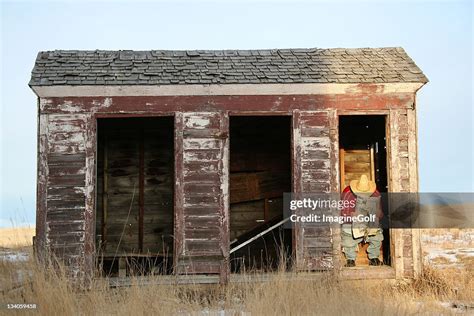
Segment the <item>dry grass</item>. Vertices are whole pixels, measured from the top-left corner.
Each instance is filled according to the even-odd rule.
[[[14,228],[0,228],[0,247],[7,248],[16,248],[28,246],[32,246],[32,239],[35,233],[35,228],[27,227],[18,227]]]
[[[71,314],[92,315],[143,315],[147,314],[168,315],[216,315],[221,311],[225,311],[225,315],[399,315],[411,314],[432,315],[449,315],[462,311],[467,305],[474,309],[474,271],[472,264],[463,268],[438,270],[425,265],[423,277],[411,282],[371,281],[367,280],[353,281],[336,280],[329,274],[322,274],[318,280],[305,280],[290,276],[281,271],[272,276],[268,282],[253,282],[231,283],[225,286],[217,285],[138,285],[138,279],[133,279],[130,287],[110,288],[106,279],[94,279],[89,289],[78,289],[67,278],[63,269],[46,269],[32,259],[25,261],[0,260],[0,304],[13,303],[35,303],[38,309],[33,312],[48,315],[67,315]],[[19,231],[1,235],[2,244],[10,248],[25,246],[31,239],[31,230],[23,229]],[[8,315],[24,314],[25,310],[10,310]],[[449,305],[462,307],[457,309],[444,306],[439,302],[445,302]],[[20,234],[27,235],[22,238]]]
[[[441,314],[448,315],[453,312],[439,304],[439,302],[474,302],[473,286],[474,280],[472,271],[454,274],[434,270],[426,267],[424,277],[410,283],[397,283],[382,281],[339,281],[323,274],[319,280],[288,279],[282,272],[276,274],[267,282],[252,282],[232,283],[226,286],[214,285],[139,285],[133,282],[131,286],[120,288],[110,288],[105,279],[94,280],[88,290],[75,288],[65,275],[64,270],[45,269],[31,260],[23,262],[0,261],[1,281],[2,286],[1,303],[36,303],[39,309],[35,311],[47,315],[67,315],[72,314],[95,315],[143,315],[148,314],[167,315],[172,314],[187,315],[207,313],[211,315],[217,314],[219,310],[225,310],[227,315],[301,315],[368,315]],[[18,310],[13,310],[11,314],[25,312]],[[22,279],[19,286],[18,278]]]

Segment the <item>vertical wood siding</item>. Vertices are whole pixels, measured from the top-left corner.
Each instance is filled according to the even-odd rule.
[[[220,273],[224,278],[227,273],[227,265],[223,263],[228,257],[228,168],[228,116],[217,112],[210,113],[206,112],[196,113],[177,113],[177,138],[182,137],[182,151],[178,151],[177,162],[178,188],[177,199],[177,217],[178,223],[177,228],[180,239],[178,249],[178,273]]]
[[[294,187],[295,193],[329,193],[335,187],[334,182],[337,177],[337,171],[332,170],[335,164],[331,162],[334,157],[334,146],[331,141],[335,139],[331,133],[333,120],[331,111],[294,111],[294,157],[295,169],[294,178],[295,183]],[[331,229],[327,227],[316,226],[310,223],[300,223],[295,226],[297,268],[301,270],[326,270],[334,267],[333,241]]]
[[[417,192],[418,188],[417,156],[416,139],[416,118],[414,109],[399,109],[395,110],[390,110],[389,120],[390,126],[390,176],[391,192]],[[397,278],[408,277],[413,277],[419,275],[421,271],[421,260],[419,248],[420,246],[419,235],[416,229],[393,229],[392,234],[394,249],[393,259]]]

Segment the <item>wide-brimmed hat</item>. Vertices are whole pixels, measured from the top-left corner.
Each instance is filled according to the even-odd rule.
[[[374,181],[370,181],[367,176],[365,174],[361,176],[359,180],[354,180],[350,181],[350,187],[352,191],[352,192],[356,193],[367,194],[372,194],[376,189],[376,184]]]

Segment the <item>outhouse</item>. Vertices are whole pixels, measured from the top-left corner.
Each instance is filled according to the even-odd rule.
[[[283,218],[283,193],[288,192],[339,192],[352,180],[366,173],[382,192],[414,192],[418,191],[416,93],[428,80],[402,48],[396,48],[320,49],[149,51],[47,51],[38,53],[29,85],[38,98],[38,145],[37,208],[35,250],[41,258],[59,257],[73,277],[84,278],[100,275],[125,277],[136,274],[178,275],[189,279],[226,282],[232,275],[251,270],[266,272],[278,268],[283,253],[296,271],[312,273],[334,269],[346,278],[413,278],[421,272],[420,238],[417,229],[386,229],[382,252],[385,266],[369,267],[360,250],[356,269],[344,268],[341,263],[340,232],[336,229],[323,230],[299,226],[292,230],[277,225]]]

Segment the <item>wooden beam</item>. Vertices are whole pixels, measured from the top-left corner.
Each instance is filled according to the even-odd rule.
[[[339,114],[337,110],[331,110],[329,113],[330,143],[331,174],[331,193],[338,193],[343,190],[344,182],[344,169],[339,167],[344,164],[344,150],[339,151],[340,144],[339,141],[340,136],[339,133]],[[331,228],[332,245],[333,255],[333,267],[335,271],[340,271],[343,265],[342,261],[341,230],[341,225],[333,225]],[[342,158],[340,154],[342,151]]]
[[[398,124],[400,111],[395,110],[391,110],[389,116],[389,136],[387,140],[390,147],[390,188],[391,192],[400,192],[401,187],[400,178],[399,148],[399,143]],[[392,263],[395,269],[395,274],[397,279],[403,278],[404,269],[403,252],[403,238],[401,229],[391,229],[391,238],[393,242],[393,248],[391,253]]]
[[[339,190],[342,192],[344,190],[345,184],[345,166],[344,162],[345,156],[345,149],[343,148],[340,149],[339,158],[340,162],[339,166],[340,170],[340,186]]]
[[[228,111],[244,113],[249,112],[290,114],[293,110],[312,111],[332,109],[360,111],[377,110],[381,111],[396,108],[412,108],[414,95],[409,93],[383,94],[355,93],[349,94],[282,95],[247,95],[227,96],[223,95],[209,96],[123,96],[105,97],[101,96],[93,97],[56,97],[41,99],[40,107],[41,113],[95,113],[99,115],[109,114],[120,115],[124,117],[148,114],[156,116],[159,112],[165,115],[177,112],[215,112]]]
[[[200,95],[271,95],[280,94],[284,95],[307,94],[333,94],[360,93],[362,92],[375,94],[406,93],[414,93],[424,85],[424,83],[416,82],[411,83],[345,83],[341,84],[335,83],[308,83],[286,84],[219,84],[201,85],[197,84],[187,85],[118,85],[114,86],[98,85],[86,85],[70,86],[66,85],[50,86],[31,86],[32,90],[40,97],[88,96],[177,96]]]
[[[175,116],[174,140],[175,168],[174,201],[174,242],[173,265],[174,273],[177,273],[181,258],[185,255],[184,242],[184,175],[183,171],[184,167],[183,138],[184,119],[183,113],[177,112]]]
[[[408,129],[408,134],[409,170],[410,192],[417,193],[419,189],[418,174],[418,151],[417,140],[418,132],[417,127],[416,112],[415,108],[407,111]],[[412,228],[412,240],[413,262],[413,266],[414,278],[419,277],[422,273],[422,254],[421,243],[420,228]]]
[[[48,114],[38,114],[38,139],[37,148],[38,152],[37,165],[37,196],[36,205],[37,209],[36,216],[36,226],[35,249],[36,253],[41,260],[45,258],[47,252],[45,248],[46,247],[47,221],[47,197],[48,175],[48,163],[47,159],[49,150],[48,147]]]

